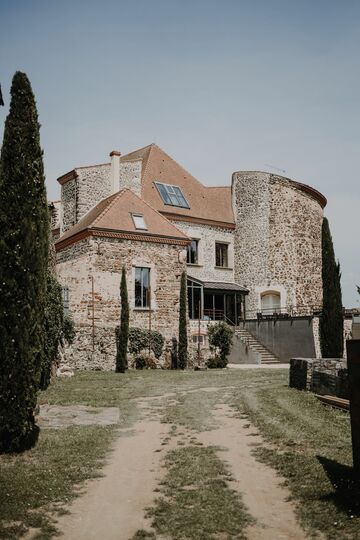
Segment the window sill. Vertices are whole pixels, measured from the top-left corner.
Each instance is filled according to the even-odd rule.
[[[203,267],[203,266],[202,264],[194,263],[187,263],[187,266],[196,267]]]
[[[148,313],[150,312],[154,312],[154,309],[152,308],[148,308],[134,307],[133,310],[135,312],[144,312]]]
[[[232,272],[233,268],[231,267],[216,266],[213,268],[223,270],[231,270]]]

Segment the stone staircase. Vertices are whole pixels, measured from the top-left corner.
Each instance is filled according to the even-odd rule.
[[[249,348],[260,356],[261,360],[261,364],[276,364],[280,363],[279,357],[277,357],[263,345],[249,332],[245,328],[241,327],[237,327],[235,330],[235,334],[240,337],[240,338]]]

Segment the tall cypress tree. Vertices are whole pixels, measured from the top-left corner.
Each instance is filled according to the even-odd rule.
[[[320,320],[320,341],[322,357],[327,358],[342,358],[344,342],[343,333],[343,315],[341,285],[340,280],[341,278],[340,265],[335,259],[332,237],[329,228],[328,220],[324,217],[322,228],[322,270],[323,292],[323,303],[322,314]]]
[[[183,271],[181,276],[180,295],[179,318],[179,328],[178,351],[178,367],[181,369],[185,369],[187,365],[188,348],[187,335],[187,286],[186,273],[187,272]]]
[[[121,306],[120,327],[119,331],[117,335],[117,345],[116,368],[116,372],[120,373],[124,373],[127,367],[127,354],[129,331],[129,310],[128,297],[126,277],[125,267],[123,266],[122,270],[120,290],[121,302]]]
[[[6,120],[0,162],[0,368],[0,452],[18,452],[30,447],[37,441],[39,429],[35,424],[34,412],[44,345],[44,316],[48,254],[48,213],[38,118],[35,100],[29,80],[24,73],[16,72],[12,80],[10,111]]]

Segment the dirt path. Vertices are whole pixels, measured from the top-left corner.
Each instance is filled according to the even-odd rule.
[[[143,417],[129,433],[122,436],[117,440],[104,468],[102,478],[87,482],[84,494],[74,501],[69,509],[71,513],[58,519],[58,526],[65,540],[128,540],[140,529],[150,529],[150,523],[145,518],[145,509],[153,503],[155,495],[154,491],[165,472],[161,467],[162,448],[167,451],[177,443],[175,439],[164,447],[164,441],[169,442],[170,425],[160,423],[161,410],[154,409],[164,396],[158,396],[137,401]],[[257,524],[248,528],[246,533],[249,540],[304,540],[306,536],[296,521],[293,504],[288,501],[289,493],[287,489],[281,486],[281,480],[273,469],[257,461],[252,453],[255,444],[262,444],[262,439],[249,425],[248,421],[235,417],[231,408],[226,404],[215,406],[212,413],[220,426],[214,430],[196,433],[196,438],[205,445],[214,445],[223,447],[225,451],[219,451],[219,458],[229,463],[235,482],[231,485],[240,492],[250,514],[257,520]],[[181,444],[189,444],[185,437]],[[206,388],[210,392],[216,389]]]
[[[244,502],[248,508],[250,514],[259,522],[255,525],[250,527],[246,532],[249,540],[303,540],[307,537],[296,521],[293,505],[288,501],[289,493],[287,489],[281,486],[281,480],[273,469],[257,461],[252,454],[254,444],[262,442],[261,436],[257,435],[254,429],[249,429],[248,421],[234,417],[232,409],[227,405],[219,405],[214,410],[214,415],[221,426],[217,429],[200,433],[196,437],[206,445],[219,445],[227,450],[219,452],[220,459],[227,461],[236,480],[234,488],[242,493]]]
[[[114,447],[102,472],[104,477],[87,482],[85,487],[86,491],[83,495],[76,499],[69,509],[71,513],[60,518],[57,525],[66,540],[127,540],[133,536],[138,529],[149,528],[149,524],[144,517],[146,507],[150,505],[154,498],[154,489],[157,485],[160,472],[160,466],[161,452],[156,452],[161,446],[161,440],[169,433],[169,426],[158,421],[151,421],[145,419],[137,422],[133,433],[120,437],[116,442]]]

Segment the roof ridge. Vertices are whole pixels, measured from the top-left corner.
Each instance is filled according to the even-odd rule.
[[[201,182],[195,177],[186,169],[166,152],[160,147],[156,144],[154,143],[153,147],[154,146],[160,150],[163,153],[173,162],[189,176],[195,180],[202,188],[206,188],[209,187],[205,185]]]
[[[151,143],[147,145],[146,145],[143,147],[139,148],[127,153],[122,156],[121,157],[121,158],[125,158],[125,157],[137,152],[140,152],[150,147],[154,146],[155,143]],[[142,158],[137,158],[140,159],[144,159]]]
[[[106,205],[104,209],[95,219],[89,226],[92,226],[97,223],[99,219],[103,217],[112,207],[117,199],[121,197],[123,194],[128,188],[124,188],[121,190],[116,194],[112,194],[112,195],[107,198],[109,198],[114,196],[113,200],[107,205]],[[103,201],[100,202],[104,202],[104,199]]]
[[[155,142],[150,145],[150,148],[148,156],[144,170],[145,171],[141,171],[141,182],[140,186],[141,190],[141,194],[142,196],[143,188],[143,179],[147,170],[151,153],[152,150],[154,146],[156,146]]]

